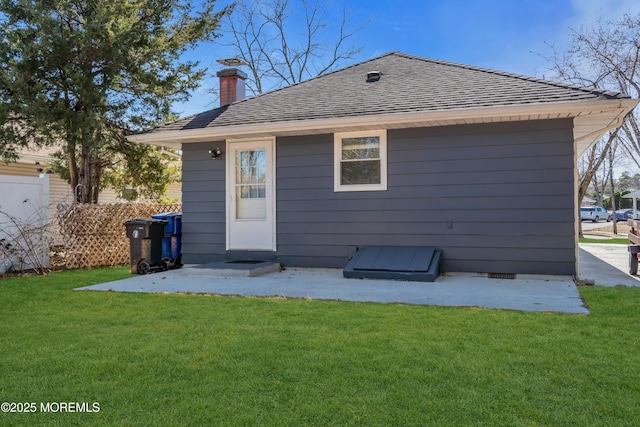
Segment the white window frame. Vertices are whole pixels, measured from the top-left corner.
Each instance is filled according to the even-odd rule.
[[[345,132],[334,134],[334,192],[363,191],[387,191],[387,130],[374,130],[372,131]],[[360,138],[363,137],[379,137],[380,165],[380,183],[374,184],[365,184],[345,185],[341,184],[342,143],[343,138]]]

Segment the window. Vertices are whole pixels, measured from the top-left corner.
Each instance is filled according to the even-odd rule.
[[[266,218],[266,150],[262,149],[248,150],[239,150],[236,151],[235,167],[236,179],[235,177],[236,197],[236,219],[250,219],[254,220]]]
[[[334,154],[335,158],[334,191],[382,191],[387,189],[386,140],[386,131],[367,131],[363,132],[337,133],[334,136]]]

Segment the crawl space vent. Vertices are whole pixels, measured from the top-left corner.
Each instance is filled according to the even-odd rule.
[[[516,274],[512,273],[488,273],[487,276],[488,278],[497,279],[514,279],[516,278]]]

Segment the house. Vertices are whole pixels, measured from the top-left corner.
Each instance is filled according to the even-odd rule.
[[[46,146],[42,147],[32,147],[22,148],[18,153],[18,160],[13,163],[5,163],[0,160],[0,175],[18,176],[25,177],[36,177],[41,173],[50,173],[50,189],[53,218],[55,215],[55,206],[59,203],[71,203],[74,199],[74,193],[69,183],[56,174],[49,171],[49,165],[53,160],[53,154],[61,148],[58,146]],[[99,199],[100,203],[117,203],[125,201],[115,190],[107,188],[100,191]],[[170,184],[168,190],[168,198],[180,200],[181,196],[181,182]]]
[[[393,52],[313,79],[249,99],[241,99],[246,74],[234,69],[221,71],[221,107],[166,124],[130,139],[183,150],[183,260],[189,264],[229,259],[276,259],[285,266],[343,268],[358,248],[374,246],[434,247],[442,250],[442,271],[455,272],[576,275],[578,247],[577,158],[604,133],[616,128],[637,102],[622,94],[552,82],[529,77]]]
[[[56,147],[43,147],[39,148],[23,148],[18,154],[19,156],[17,161],[13,163],[5,163],[0,160],[0,175],[16,176],[23,177],[38,177],[40,173],[45,173],[49,171],[48,164],[51,162],[53,153],[59,149]],[[73,196],[71,189],[68,183],[62,179],[56,174],[50,174],[50,186],[51,200],[57,202],[69,199]]]
[[[22,148],[18,153],[18,160],[13,163],[7,163],[0,161],[0,176],[17,177],[26,183],[44,173],[48,175],[47,183],[48,189],[48,212],[50,236],[50,243],[55,246],[65,244],[64,238],[60,232],[58,222],[58,206],[72,204],[75,199],[73,190],[69,183],[57,174],[50,171],[49,166],[53,159],[53,154],[61,148],[57,146],[46,146],[44,147],[30,147]],[[100,204],[119,203],[126,202],[115,190],[107,188],[100,191],[99,200]],[[169,184],[168,197],[177,200],[181,200],[181,182]]]

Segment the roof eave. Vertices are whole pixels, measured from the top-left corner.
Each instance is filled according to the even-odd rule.
[[[619,99],[603,100],[596,100],[550,103],[543,103],[480,107],[432,111],[422,111],[373,115],[258,123],[184,130],[178,130],[131,135],[127,139],[137,142],[180,149],[180,144],[268,136],[303,135],[317,133],[330,133],[342,131],[437,126],[476,123],[557,118],[570,118],[591,115],[599,115],[599,124],[586,130],[575,129],[576,140],[583,139],[582,146],[589,146],[613,126],[617,127],[626,113],[635,107],[639,100],[627,99]],[[590,121],[584,120],[585,125]]]

